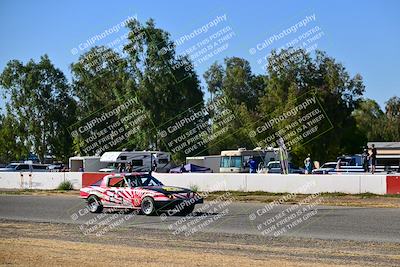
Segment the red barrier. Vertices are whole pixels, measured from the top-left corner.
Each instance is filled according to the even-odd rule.
[[[109,174],[110,173],[94,173],[87,172],[83,173],[82,174],[82,187],[85,187],[93,184],[100,180],[105,176]]]
[[[385,193],[390,194],[400,194],[400,176],[387,176],[386,178],[387,192]]]

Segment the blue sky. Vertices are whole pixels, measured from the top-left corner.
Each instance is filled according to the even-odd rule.
[[[1,40],[0,45],[0,70],[9,60],[16,59],[25,62],[32,58],[37,61],[41,55],[47,53],[54,64],[70,78],[69,65],[77,60],[80,51],[79,46],[92,37],[100,34],[127,19],[135,16],[143,22],[150,18],[155,19],[156,25],[171,33],[172,40],[176,40],[183,36],[188,35],[217,18],[226,15],[226,19],[213,26],[206,32],[202,32],[178,47],[178,54],[197,44],[197,52],[204,48],[199,43],[204,40],[209,39],[211,35],[228,27],[230,31],[230,38],[223,42],[224,48],[219,53],[216,48],[206,52],[214,54],[195,66],[200,77],[214,61],[222,61],[225,57],[238,56],[249,60],[255,73],[264,73],[260,59],[268,55],[272,48],[278,48],[300,38],[306,41],[301,35],[314,29],[319,31],[309,37],[316,37],[309,45],[325,51],[344,65],[352,75],[359,73],[363,76],[366,87],[365,96],[376,100],[382,107],[388,98],[395,95],[399,96],[400,82],[400,28],[400,1],[303,1],[196,1],[102,1],[33,1],[1,0],[0,5]],[[315,19],[288,34],[252,55],[248,49],[259,47],[266,40],[281,33],[313,15]],[[120,30],[106,36],[95,44],[106,44],[121,36],[127,30]],[[70,50],[78,47],[78,55],[74,55]]]

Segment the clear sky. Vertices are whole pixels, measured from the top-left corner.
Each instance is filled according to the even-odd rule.
[[[366,87],[365,96],[376,100],[382,107],[388,98],[395,95],[400,96],[400,1],[394,0],[358,1],[307,1],[303,0],[283,1],[219,1],[215,0],[189,1],[80,1],[76,0],[64,1],[35,1],[1,0],[0,5],[1,40],[0,45],[0,70],[10,59],[17,59],[25,62],[30,59],[38,60],[41,55],[47,53],[54,64],[70,78],[69,64],[77,60],[79,54],[85,51],[84,45],[87,40],[108,30],[130,17],[136,17],[143,22],[150,18],[154,19],[157,26],[169,32],[173,40],[177,40],[186,35],[193,35],[177,49],[179,53],[194,46],[198,46],[192,53],[200,53],[205,47],[203,40],[211,40],[213,34],[221,32],[225,35],[219,35],[221,45],[206,51],[211,56],[198,60],[196,69],[200,77],[214,61],[222,61],[224,57],[237,56],[250,60],[254,73],[263,73],[262,60],[271,50],[302,39],[296,46],[311,38],[308,48],[317,48],[325,51],[344,65],[352,75],[359,73],[363,76]],[[101,39],[94,44],[106,44],[120,37],[126,30],[110,31]],[[207,32],[198,29],[215,20],[219,23],[209,26]],[[264,48],[262,43],[268,43]],[[250,53],[251,48],[254,54]]]

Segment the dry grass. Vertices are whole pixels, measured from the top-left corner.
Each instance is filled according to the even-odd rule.
[[[64,224],[36,223],[9,221],[0,221],[0,266],[79,266],[83,265],[92,266],[236,266],[399,266],[400,258],[398,253],[399,245],[395,243],[364,242],[299,239],[294,238],[272,239],[261,239],[255,236],[241,236],[206,234],[194,237],[174,236],[167,231],[124,228],[108,233],[107,236],[84,235],[78,230],[76,225]]]
[[[217,253],[198,253],[187,251],[180,251],[169,249],[155,249],[137,248],[115,245],[109,245],[53,240],[25,238],[18,238],[6,239],[0,238],[0,263],[3,265],[26,266],[78,266],[82,265],[91,266],[177,266],[221,266],[317,266],[333,266],[322,264],[296,262],[287,260],[259,260],[241,256],[229,255],[225,255]]]

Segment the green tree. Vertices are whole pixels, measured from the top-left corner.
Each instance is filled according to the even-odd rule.
[[[128,60],[130,73],[134,78],[138,85],[137,95],[139,100],[148,112],[149,116],[148,126],[145,128],[150,129],[146,135],[146,139],[142,144],[150,147],[167,150],[167,146],[158,135],[158,130],[166,123],[173,118],[191,109],[198,110],[204,106],[203,99],[203,93],[200,87],[200,83],[190,60],[186,57],[176,55],[174,43],[170,39],[170,34],[161,29],[156,27],[154,21],[150,19],[143,26],[138,20],[132,21],[127,25],[130,30],[129,38],[129,42],[125,47],[125,51],[128,55]],[[179,131],[184,132],[195,125],[188,125]]]
[[[71,138],[63,138],[66,134],[66,128],[73,118],[75,114],[75,103],[70,93],[70,88],[64,75],[60,70],[54,67],[47,55],[43,55],[37,64],[31,59],[25,66],[22,62],[15,60],[9,61],[0,76],[0,84],[3,89],[4,95],[8,95],[10,100],[7,104],[7,114],[15,119],[17,123],[22,129],[18,138],[27,148],[37,154],[40,160],[43,161],[46,154],[53,153],[61,159],[65,160],[71,153]]]
[[[384,130],[385,136],[385,141],[390,141],[394,142],[400,140],[400,98],[395,96],[389,99],[385,104],[386,125],[383,129],[386,129]]]
[[[117,104],[122,102],[127,96],[134,96],[136,88],[133,77],[131,77],[128,71],[128,62],[110,48],[98,46],[92,48],[86,53],[80,56],[78,62],[71,64],[72,78],[72,87],[74,95],[78,98],[78,102],[79,114],[84,117],[96,111],[109,104]]]
[[[222,93],[223,88],[222,88],[224,76],[224,71],[223,67],[216,62],[214,62],[210,67],[204,74],[203,76],[205,80],[207,87],[207,89],[210,94],[210,100],[213,101],[213,96],[216,95],[221,95]]]
[[[269,59],[268,70],[268,80],[265,95],[260,100],[261,112],[265,114],[276,114],[292,106],[301,95],[311,91],[315,92],[322,106],[333,125],[334,129],[326,133],[309,143],[303,148],[294,149],[292,152],[295,162],[300,163],[307,153],[311,153],[315,160],[325,161],[335,159],[336,156],[345,153],[351,153],[358,152],[361,148],[365,140],[355,126],[355,121],[351,114],[357,106],[364,91],[364,87],[362,78],[358,73],[353,77],[350,76],[343,65],[332,58],[327,56],[325,52],[317,51],[314,58],[303,49],[295,50],[284,50],[279,53],[273,52]]]
[[[262,83],[262,78],[253,75],[251,70],[250,63],[246,60],[241,58],[235,57],[225,58],[225,65],[226,65],[222,88],[223,94],[229,99],[232,104],[244,104],[248,110],[253,110],[257,108],[258,97],[260,96],[260,92],[262,92],[263,87],[259,88],[260,78]]]
[[[229,110],[235,115],[235,119],[224,126],[229,129],[218,138],[218,142],[209,143],[209,152],[213,154],[218,153],[222,150],[227,149],[236,149],[240,147],[252,148],[256,145],[248,137],[248,127],[258,118],[257,109],[258,99],[263,93],[266,81],[264,75],[254,75],[251,70],[249,62],[244,59],[236,57],[232,57],[224,59],[224,66],[217,63],[212,64],[209,69],[205,72],[204,76],[207,86],[207,90],[218,98],[222,97],[226,100],[226,104],[214,111],[214,116],[219,117],[224,111]],[[217,132],[221,130],[217,125],[212,125],[213,132]]]
[[[23,130],[21,126],[15,118],[9,114],[3,115],[0,114],[0,163],[7,163],[11,161],[16,161],[24,159],[28,155],[29,151],[28,147],[23,143],[25,139],[23,137]]]
[[[379,105],[375,100],[369,99],[364,99],[359,103],[358,108],[353,111],[352,116],[354,117],[357,129],[365,135],[364,141],[365,145],[368,141],[377,141],[385,139],[383,130],[385,127],[386,122],[386,118],[384,113],[381,109]]]

